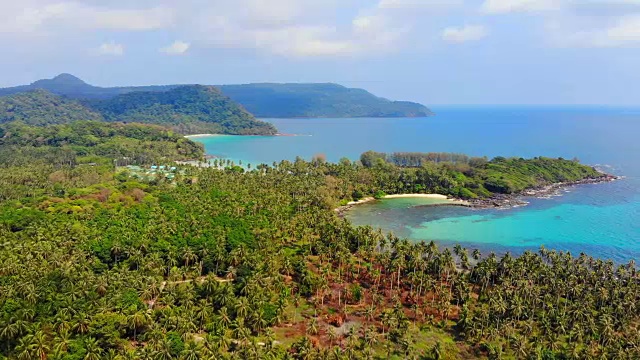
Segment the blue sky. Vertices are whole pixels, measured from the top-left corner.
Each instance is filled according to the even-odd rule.
[[[422,102],[428,105],[449,104],[587,104],[640,105],[640,0],[155,0],[25,0],[19,1],[0,0],[0,42],[2,46],[0,86],[12,86],[68,72],[100,86],[188,83],[221,84],[259,82],[334,82],[349,86],[364,88],[384,97]]]

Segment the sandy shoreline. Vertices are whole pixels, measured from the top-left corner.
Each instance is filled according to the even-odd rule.
[[[383,199],[415,198],[424,198],[442,200],[446,200],[446,202],[440,203],[429,204],[425,204],[425,206],[448,206],[452,205],[457,206],[463,206],[470,207],[472,204],[466,201],[450,198],[445,195],[437,194],[397,194],[395,195],[386,195]],[[349,210],[355,206],[378,200],[373,197],[367,197],[357,201],[352,201],[343,206],[342,205],[334,210],[341,216],[345,214]]]
[[[449,198],[445,195],[437,194],[398,194],[396,195],[388,195],[384,197],[384,199],[405,198],[425,198],[436,199],[449,200],[453,201],[455,200]]]
[[[183,136],[186,138],[198,138],[207,137],[222,136],[219,134],[192,134],[194,135],[189,135]]]
[[[436,194],[398,194],[394,195],[387,195],[382,198],[385,199],[409,198],[424,198],[444,200],[448,200],[452,202],[456,202],[456,200],[448,198],[446,195]],[[347,203],[346,206],[352,206],[367,203],[376,200],[374,197],[367,197],[360,200]]]

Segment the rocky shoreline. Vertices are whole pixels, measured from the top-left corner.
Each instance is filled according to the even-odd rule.
[[[608,174],[604,174],[602,177],[592,178],[588,178],[578,181],[557,183],[526,190],[520,193],[512,194],[496,194],[490,198],[470,200],[470,207],[477,209],[500,208],[511,208],[529,205],[525,198],[529,197],[538,198],[547,198],[553,196],[557,196],[561,195],[562,191],[573,186],[611,182],[620,179],[620,177]]]
[[[525,206],[530,203],[525,198],[546,198],[554,196],[560,196],[564,190],[571,187],[580,185],[604,183],[619,180],[621,177],[608,174],[603,174],[603,176],[595,178],[589,178],[577,181],[557,183],[530,189],[514,194],[496,194],[490,198],[466,200],[455,199],[450,203],[423,205],[428,207],[439,206],[458,206],[467,207],[475,209],[507,209],[517,207]],[[343,218],[349,210],[358,205],[375,200],[372,198],[366,198],[366,199],[336,208],[335,210],[338,216]]]

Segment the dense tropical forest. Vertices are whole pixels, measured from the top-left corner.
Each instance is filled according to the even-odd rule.
[[[273,135],[278,131],[272,124],[257,120],[249,113],[240,106],[224,95],[216,88],[209,86],[191,85],[193,86],[182,86],[163,92],[134,92],[117,96],[107,100],[87,102],[87,106],[102,113],[107,121],[121,121],[158,124],[168,126],[184,134],[211,133],[243,135]]]
[[[94,185],[113,178],[114,165],[148,165],[162,163],[172,163],[178,160],[201,160],[204,156],[203,146],[176,134],[171,130],[154,125],[106,123],[102,122],[76,122],[45,127],[31,126],[18,122],[0,125],[0,201],[12,199],[17,200],[35,197],[41,195],[65,194],[65,188],[76,188]]]
[[[362,89],[353,89],[334,84],[244,84],[242,85],[224,85],[216,86],[227,96],[258,117],[282,118],[327,117],[349,118],[354,117],[421,117],[434,115],[428,108],[420,104],[403,101],[392,101],[378,97]],[[61,74],[51,79],[39,80],[29,85],[6,88],[0,88],[0,96],[15,94],[41,89],[66,97],[79,100],[104,101],[125,94],[140,92],[166,92],[181,86],[179,85],[111,87],[111,88],[93,86],[70,74]]]
[[[18,121],[31,125],[45,126],[46,125],[67,123],[76,121],[87,120],[103,121],[103,116],[97,112],[90,109],[84,106],[75,100],[62,98],[44,90],[36,90],[28,92],[21,93],[4,97],[0,97],[0,124]]]
[[[213,133],[243,135],[273,135],[277,131],[273,125],[257,120],[244,109],[222,94],[216,88],[201,86],[182,86],[163,92],[137,92],[117,96],[108,100],[79,101],[55,95],[45,90],[38,90],[0,97],[0,123],[20,121],[30,125],[42,126],[66,123],[83,120],[90,120],[114,122],[130,122],[165,125],[182,134]]]
[[[640,355],[639,283],[635,264],[620,265],[578,254],[561,253],[545,249],[520,256],[485,254],[460,247],[440,248],[434,243],[412,243],[367,227],[354,228],[333,210],[342,201],[383,191],[391,193],[410,191],[458,194],[465,188],[475,196],[490,196],[489,185],[499,180],[507,184],[492,191],[510,191],[551,182],[598,176],[592,168],[565,159],[484,159],[455,154],[364,154],[359,162],[328,163],[319,157],[312,160],[240,166],[214,158],[211,167],[177,166],[174,177],[135,178],[127,164],[143,168],[182,159],[202,160],[202,147],[158,126],[91,122],[39,127],[18,124],[2,125],[0,139],[0,279],[0,359],[572,359],[637,359]],[[55,152],[62,150],[69,161],[60,161]]]
[[[387,154],[370,151],[363,154],[360,159],[361,167],[356,167],[355,175],[341,172],[341,176],[347,176],[352,184],[356,184],[356,193],[361,194],[373,194],[377,191],[382,191],[388,194],[417,193],[436,193],[464,199],[486,198],[499,194],[517,194],[526,190],[556,183],[565,183],[588,179],[598,179],[606,176],[590,166],[585,166],[574,160],[556,159],[540,157],[532,159],[496,157],[490,161],[483,157],[472,157],[462,154],[438,153],[399,153]]]

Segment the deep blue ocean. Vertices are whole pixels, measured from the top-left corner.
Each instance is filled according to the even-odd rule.
[[[266,119],[278,127],[281,133],[296,134],[301,136],[257,137],[220,136],[196,139],[204,143],[208,154],[253,164],[269,163],[299,156],[308,159],[317,154],[323,154],[332,162],[344,157],[357,160],[360,154],[368,150],[382,151],[455,152],[475,156],[562,157],[570,159],[577,157],[583,163],[598,166],[625,179],[613,183],[573,187],[562,196],[548,199],[529,199],[529,206],[507,210],[476,210],[454,207],[428,207],[395,200],[386,200],[357,207],[348,216],[357,225],[371,224],[413,240],[433,240],[444,246],[459,243],[470,249],[479,248],[484,254],[490,251],[520,253],[527,249],[537,250],[541,246],[570,252],[575,255],[581,253],[622,262],[640,258],[640,109],[595,107],[563,107],[541,108],[519,107],[435,107],[435,117],[411,119]]]

